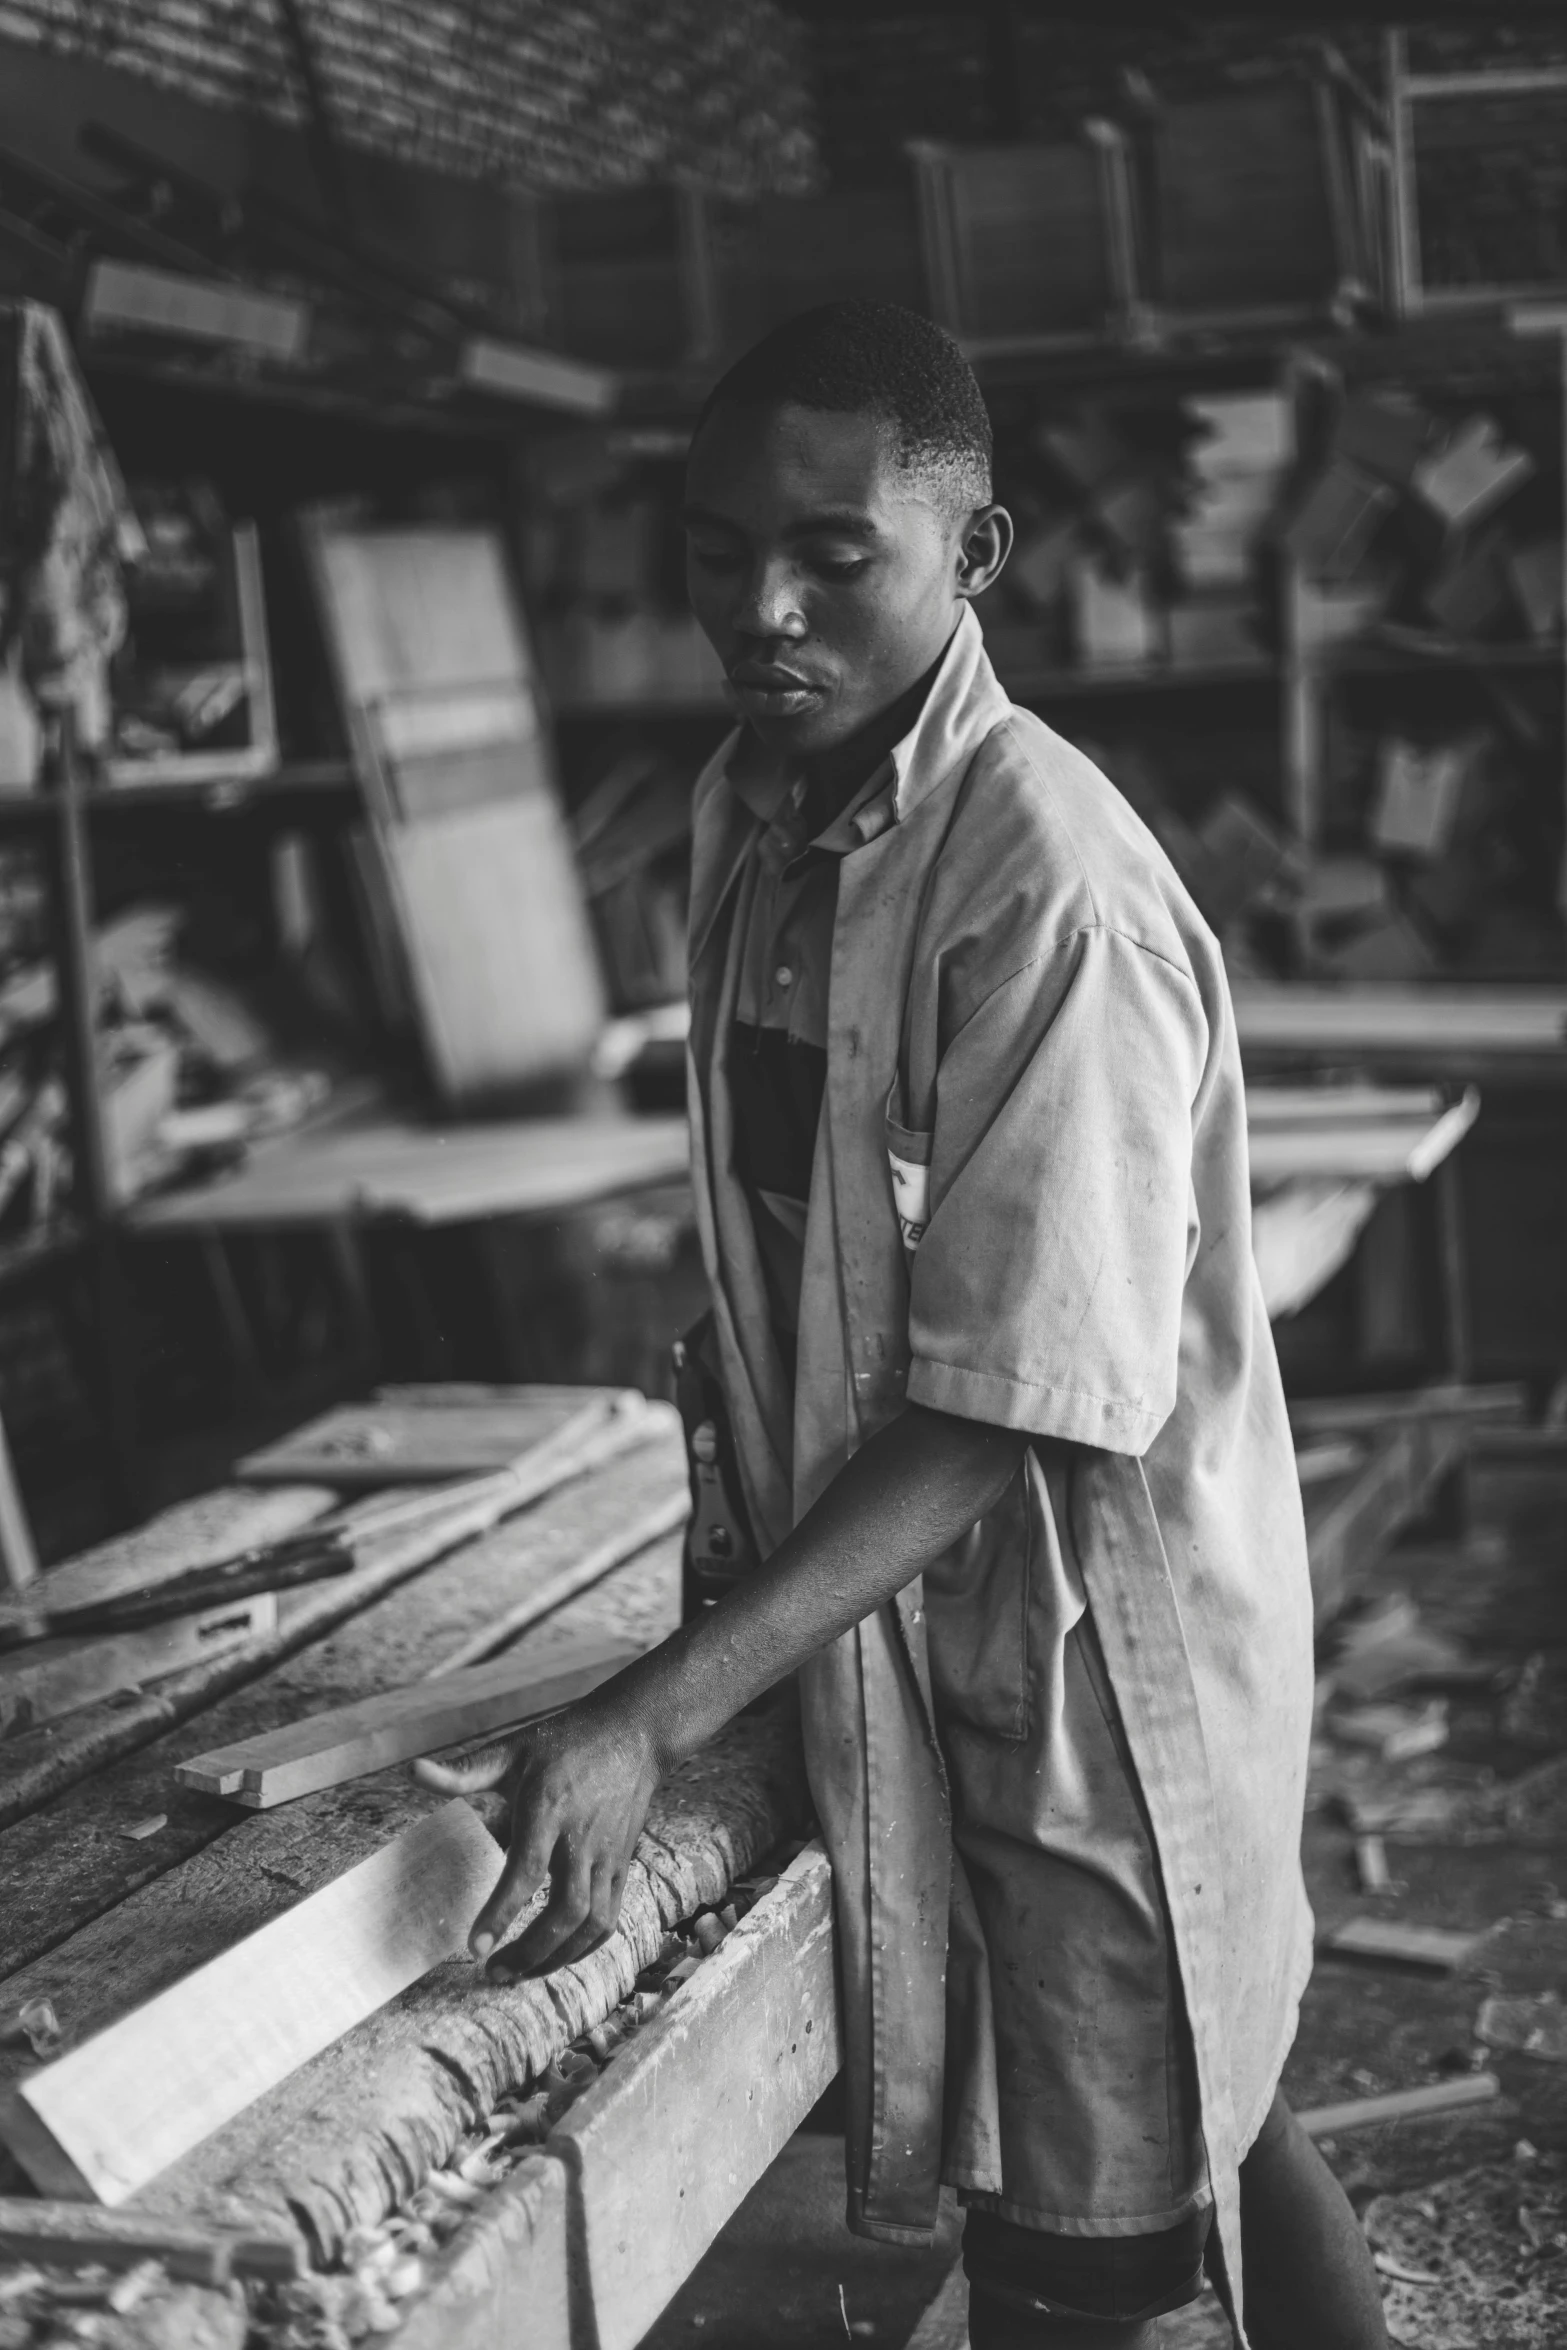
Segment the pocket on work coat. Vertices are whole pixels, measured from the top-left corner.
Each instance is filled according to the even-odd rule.
[[[945,1718],[1000,1737],[1024,1739],[1030,1728],[1030,1627],[1032,1521],[1025,1463],[992,1510],[925,1572],[924,1595],[932,1695],[938,1726]]]
[[[885,1118],[886,1147],[896,1212],[905,1250],[911,1255],[917,1248],[930,1218],[929,1189],[933,1135],[901,1125],[893,1115],[890,1096]]]

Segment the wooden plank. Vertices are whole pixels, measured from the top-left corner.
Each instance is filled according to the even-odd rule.
[[[1350,1119],[1340,1123],[1319,1120],[1262,1125],[1249,1131],[1249,1167],[1253,1183],[1268,1184],[1298,1179],[1368,1181],[1383,1185],[1426,1179],[1471,1129],[1479,1110],[1479,1094],[1474,1088],[1436,1117],[1425,1115],[1374,1120]]]
[[[1304,1306],[1347,1261],[1376,1204],[1377,1190],[1370,1183],[1294,1182],[1253,1203],[1251,1226],[1252,1249],[1268,1318],[1279,1319]]]
[[[1357,1575],[1364,1573],[1390,1544],[1395,1534],[1419,1514],[1443,1477],[1463,1459],[1467,1436],[1461,1420],[1447,1418],[1394,1423],[1372,1448],[1363,1466],[1342,1480],[1328,1480],[1307,1494],[1306,1527],[1315,1620],[1319,1628],[1335,1614],[1352,1591]]]
[[[1449,2080],[1362,2098],[1297,2113],[1296,2119],[1309,2138],[1319,2139],[1377,2125],[1436,2116],[1495,2100],[1501,2094],[1501,2083],[1494,2073],[1461,2074]]]
[[[1463,1966],[1485,1939],[1488,1930],[1458,1931],[1415,1925],[1393,1919],[1358,1916],[1344,1922],[1322,1939],[1321,1950],[1333,1954],[1444,1972]]]
[[[1551,988],[1400,986],[1391,984],[1325,985],[1295,984],[1236,988],[1233,1002],[1242,1052],[1261,1050],[1390,1052],[1440,1057],[1462,1053],[1505,1057],[1518,1054],[1561,1055],[1567,1046],[1567,991]]]
[[[545,2146],[568,2167],[584,2293],[599,2350],[633,2350],[728,2219],[835,2076],[840,2063],[830,1865],[819,1843],[802,1854],[618,2063],[572,2107]]]
[[[584,1555],[577,1563],[575,1571],[580,1578],[577,1589],[601,1578],[611,1567],[683,1525],[689,1513],[689,1490],[669,1495],[641,1516],[618,1528],[597,1550]],[[479,1629],[447,1658],[447,1668],[454,1671],[480,1663],[536,1619],[536,1603],[526,1596],[495,1619]]]
[[[91,2266],[113,2270],[134,2267],[153,2257],[177,2278],[222,2288],[235,2276],[284,2282],[298,2275],[301,2264],[297,2245],[288,2240],[229,2234],[162,2221],[150,2213],[102,2210],[86,2204],[38,2198],[0,2197],[0,2258],[41,2263],[50,2267]]]
[[[259,1153],[238,1174],[195,1190],[142,1200],[128,1213],[137,1228],[243,1227],[320,1221],[324,1218],[394,1216],[434,1227],[500,1215],[543,1215],[681,1177],[689,1166],[689,1138],[682,1117],[493,1120],[469,1129],[416,1128],[385,1121],[343,1132],[295,1138]]]
[[[8,1586],[12,1592],[20,1592],[37,1582],[40,1570],[31,1528],[16,1477],[4,1425],[0,1421],[0,1584]]]
[[[572,2332],[568,2263],[567,2172],[559,2161],[534,2155],[473,2211],[444,2256],[437,2256],[427,2288],[405,2311],[397,2336],[398,2350],[494,2350],[517,2339],[519,2311],[525,2311],[527,2350],[581,2350],[581,2336]]]
[[[435,1405],[381,1401],[343,1405],[238,1462],[235,1474],[252,1483],[324,1482],[346,1489],[373,1489],[495,1472],[513,1466],[545,1440],[568,1444],[600,1422],[616,1400],[616,1390],[578,1392],[572,1399],[550,1391],[535,1398],[520,1389],[515,1402]]]
[[[486,336],[473,336],[462,344],[458,354],[457,379],[469,389],[497,397],[579,414],[602,415],[614,408],[619,398],[619,379],[614,371],[555,353],[508,343]]]
[[[337,1499],[331,1490],[312,1484],[268,1492],[230,1486],[162,1512],[140,1527],[47,1570],[27,1595],[0,1601],[0,1638],[31,1626],[40,1608],[64,1610],[96,1605],[162,1580],[168,1581],[270,1541],[285,1539],[323,1517]]]
[[[655,1415],[655,1437],[417,1577],[405,1580],[259,1677],[238,1687],[184,1728],[175,1728],[0,1832],[0,1976],[39,1961],[37,1979],[45,1990],[62,1988],[41,1959],[109,1910],[123,1919],[123,1936],[101,1950],[95,1964],[146,1998],[166,1980],[146,1971],[144,1951],[159,1929],[135,1926],[136,1887],[185,1863],[188,1872],[220,1835],[239,1869],[250,1832],[263,1823],[177,1786],[175,1764],[202,1748],[236,1742],[287,1720],[415,1680],[522,1597],[532,1595],[538,1618],[512,1653],[545,1672],[574,1641],[589,1634],[647,1647],[679,1622],[679,1541],[672,1536],[574,1597],[564,1590],[585,1553],[642,1506],[685,1487],[683,1449],[671,1416]],[[434,1805],[401,1766],[272,1814],[275,1857],[289,1899],[318,1884]],[[270,1913],[254,1904],[278,1885],[247,1868],[213,1902],[216,1940],[197,1946],[194,1898],[187,1883],[178,1929],[189,1966]],[[116,1831],[159,1809],[169,1813],[169,1826],[149,1845],[128,1844]],[[107,2021],[95,1998],[71,2028],[87,2013]]]
[[[83,2046],[17,2084],[0,2103],[0,2136],[42,2191],[118,2205],[282,2079],[461,1947],[473,1917],[499,1876],[503,1854],[474,1811],[459,1798],[399,1837],[377,1854]]]
[[[438,1749],[516,1725],[577,1701],[640,1653],[621,1642],[586,1641],[576,1662],[542,1677],[516,1657],[433,1678],[287,1725],[263,1736],[199,1755],[176,1767],[176,1780],[194,1791],[230,1798],[249,1809],[264,1809]]]
[[[55,1719],[123,1691],[133,1690],[208,1658],[223,1656],[276,1629],[277,1603],[272,1593],[259,1593],[140,1629],[110,1636],[45,1639],[0,1656],[0,1739]]]
[[[1438,1117],[1444,1106],[1440,1089],[1434,1086],[1393,1086],[1363,1082],[1286,1083],[1252,1082],[1244,1090],[1249,1135],[1271,1126],[1296,1126],[1314,1123],[1378,1122],[1393,1119]]]
[[[310,308],[297,300],[229,282],[208,281],[145,265],[100,258],[89,267],[83,299],[83,323],[90,332],[121,330],[170,335],[240,349],[286,366],[299,358],[310,329]]]
[[[1470,1385],[1457,1383],[1439,1383],[1413,1390],[1332,1397],[1292,1398],[1288,1406],[1291,1423],[1297,1435],[1381,1430],[1396,1423],[1436,1417],[1459,1417],[1471,1422],[1520,1419],[1529,1406],[1528,1390],[1521,1384]]]

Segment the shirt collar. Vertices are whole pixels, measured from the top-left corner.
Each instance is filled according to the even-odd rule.
[[[849,853],[900,820],[976,749],[1010,707],[985,652],[982,629],[971,605],[962,614],[917,718],[874,775],[809,845],[840,854]],[[738,799],[765,826],[780,816],[794,787],[795,776],[755,755],[754,739],[741,729],[727,762],[727,781]]]

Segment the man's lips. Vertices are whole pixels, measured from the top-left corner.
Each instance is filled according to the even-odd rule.
[[[740,662],[728,672],[731,690],[742,703],[759,714],[787,715],[803,710],[820,697],[824,689],[821,683],[795,671],[771,664]]]

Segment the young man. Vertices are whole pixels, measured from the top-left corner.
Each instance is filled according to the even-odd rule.
[[[603,1938],[656,1780],[783,1675],[799,1671],[811,1785],[835,1867],[847,2050],[850,2224],[894,2242],[926,2238],[943,2178],[963,2195],[974,2350],[1152,2344],[1158,2314],[1196,2296],[1205,2256],[1256,2350],[1368,2350],[1385,2342],[1375,2277],[1350,2207],[1276,2093],[1312,1951],[1298,1853],[1312,1689],[1310,1597],[1292,1443],[1250,1250],[1244,1097],[1220,952],[1161,851],[1102,774],[997,686],[970,604],[1001,572],[1012,527],[991,496],[989,420],[958,348],[926,320],[888,304],[814,310],[770,335],[720,382],[697,424],[688,471],[689,590],[743,721],[697,783],[691,937],[693,1165],[726,1406],[758,1563],[726,1597],[584,1703],[438,1785],[513,1789],[509,1864],[472,1937],[482,1955],[547,1876],[551,1899],[505,1956],[519,1969],[564,1964]]]

